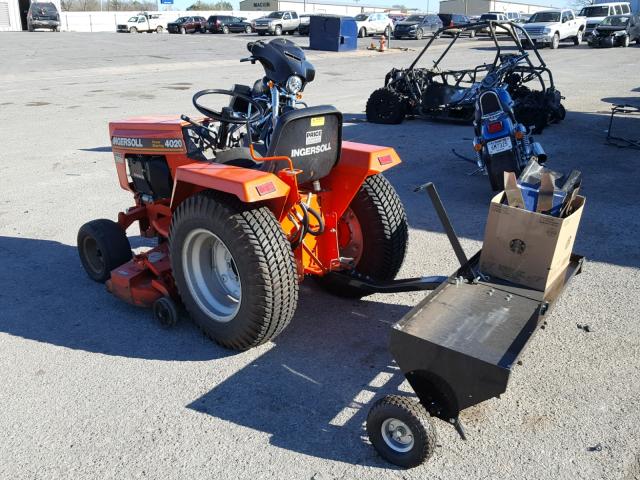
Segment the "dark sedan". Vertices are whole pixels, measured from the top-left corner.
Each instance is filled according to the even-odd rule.
[[[396,23],[394,29],[393,34],[396,39],[409,38],[422,39],[426,34],[431,34],[442,27],[442,22],[438,16],[434,14],[414,14],[405,19]]]
[[[251,23],[246,20],[246,18],[236,17],[225,15],[211,15],[207,21],[207,28],[210,33],[220,33],[227,34],[233,32],[239,32],[252,33],[252,28]]]
[[[640,45],[640,15],[616,15],[606,17],[593,31],[589,38],[588,42],[591,47],[628,47],[633,40]]]
[[[178,33],[182,34],[199,32],[204,33],[206,32],[207,22],[204,17],[196,16],[190,16],[188,17],[181,17],[167,25],[167,31],[170,33]]]

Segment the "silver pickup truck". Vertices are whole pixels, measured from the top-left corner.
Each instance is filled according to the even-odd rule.
[[[571,9],[554,10],[549,10],[539,11],[533,14],[523,26],[529,36],[538,47],[549,46],[553,49],[558,49],[560,41],[571,41],[576,45],[580,44],[586,28],[586,17],[576,17]]]
[[[294,11],[275,11],[264,17],[256,19],[253,23],[253,29],[261,36],[267,35],[267,33],[278,36],[286,32],[295,32],[298,28],[300,24],[300,20],[298,14]]]

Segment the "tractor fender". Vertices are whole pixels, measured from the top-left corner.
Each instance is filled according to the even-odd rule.
[[[278,218],[283,209],[290,190],[288,185],[274,174],[263,171],[221,164],[197,162],[177,167],[175,175],[174,184],[171,202],[171,210],[174,211],[183,200],[203,190],[214,190],[234,195],[241,201],[245,203],[265,202]]]

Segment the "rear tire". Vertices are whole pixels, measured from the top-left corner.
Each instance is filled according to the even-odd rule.
[[[366,423],[367,433],[372,444],[379,454],[386,460],[396,465],[406,468],[412,468],[420,465],[429,459],[432,455],[436,446],[437,440],[436,432],[431,419],[425,409],[417,400],[397,395],[388,395],[377,401],[370,409]]]
[[[575,46],[579,46],[581,44],[582,40],[583,34],[582,30],[579,30],[576,36],[575,38],[574,36],[574,44]]]
[[[279,334],[291,321],[297,305],[298,285],[295,263],[291,247],[273,213],[266,207],[252,207],[241,202],[237,198],[214,192],[203,192],[187,199],[179,206],[173,216],[169,238],[172,268],[177,288],[188,312],[196,324],[212,339],[224,347],[236,350],[245,350],[267,342]]]
[[[406,106],[403,97],[397,92],[388,88],[380,88],[372,93],[367,102],[366,107],[366,111],[367,121],[379,124],[398,124],[403,121],[406,113]]]
[[[476,31],[474,30],[470,30],[469,33],[469,38],[475,38],[476,34]]]
[[[379,174],[367,178],[350,204],[349,208],[339,222],[339,237],[349,239],[341,245],[340,252],[342,256],[356,259],[355,272],[369,277],[377,281],[389,281],[395,278],[402,265],[406,254],[408,242],[408,224],[404,207],[394,188],[386,178]],[[350,298],[359,298],[369,293],[355,287],[346,287],[340,282],[334,283],[332,275],[317,278],[320,285],[334,295]]]
[[[77,236],[78,251],[83,267],[91,279],[102,284],[110,278],[110,272],[131,260],[132,254],[131,248],[125,232],[119,224],[107,219],[97,219],[84,224],[80,229]]]

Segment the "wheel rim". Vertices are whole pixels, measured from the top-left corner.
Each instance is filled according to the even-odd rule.
[[[250,26],[248,26],[245,28],[245,32],[247,33],[251,33],[252,30]]]
[[[185,240],[182,251],[182,263],[188,288],[192,296],[204,313],[219,322],[225,323],[231,321],[235,316],[240,308],[242,292],[241,283],[235,261],[225,244],[213,233],[204,229],[195,229],[189,233]]]
[[[406,423],[396,418],[388,418],[383,423],[381,427],[382,438],[387,445],[393,450],[400,453],[405,453],[411,450],[415,443],[413,433]]]
[[[340,254],[345,257],[349,258],[353,258],[354,264],[358,265],[363,252],[363,237],[361,225],[358,219],[350,207],[348,208],[341,218],[338,228],[339,232],[339,238]]]
[[[105,261],[103,255],[94,238],[90,237],[85,237],[82,243],[83,253],[89,267],[93,272],[97,274],[101,274],[105,267]]]

